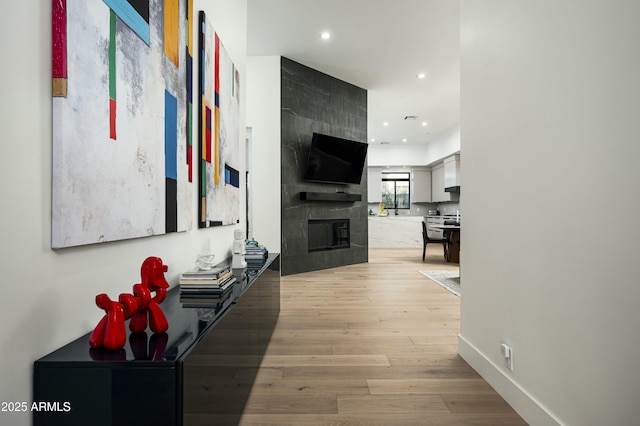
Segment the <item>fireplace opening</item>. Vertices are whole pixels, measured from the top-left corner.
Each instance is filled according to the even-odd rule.
[[[312,252],[348,248],[350,247],[350,226],[349,219],[327,219],[323,220],[308,220],[308,251]]]

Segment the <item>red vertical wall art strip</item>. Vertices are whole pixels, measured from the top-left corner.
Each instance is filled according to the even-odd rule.
[[[67,93],[67,23],[66,0],[52,0],[52,95],[55,97],[66,97]]]

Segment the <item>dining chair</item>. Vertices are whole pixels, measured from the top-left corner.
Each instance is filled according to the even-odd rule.
[[[448,241],[447,239],[431,238],[428,235],[426,224],[423,220],[422,222],[423,248],[423,253],[422,257],[423,263],[425,260],[426,252],[426,248],[428,243],[439,243],[443,245],[444,255],[445,260],[447,259]]]

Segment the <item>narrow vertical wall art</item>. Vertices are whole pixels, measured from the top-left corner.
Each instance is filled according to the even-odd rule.
[[[66,97],[67,91],[67,52],[66,48],[67,44],[66,38],[67,34],[66,0],[53,0],[52,5],[52,88],[54,97]]]
[[[239,220],[240,195],[239,150],[239,111],[240,87],[239,74],[218,36],[214,31],[204,12],[200,11],[199,15],[200,55],[199,82],[200,109],[199,120],[200,163],[199,178],[199,228],[214,226],[236,224]]]
[[[52,0],[53,138],[52,235],[52,248],[60,248],[141,237],[192,229],[192,199],[193,193],[191,155],[192,138],[188,127],[192,115],[191,86],[193,36],[191,28],[193,24],[192,0]]]

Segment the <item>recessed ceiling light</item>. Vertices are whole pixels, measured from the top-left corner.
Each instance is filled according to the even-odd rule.
[[[374,142],[375,142],[375,138],[373,138],[369,141]]]
[[[331,38],[331,34],[330,33],[325,31],[320,34],[320,38],[324,40],[327,40]]]
[[[417,78],[420,79],[424,79],[426,76],[426,74],[424,73],[419,73],[418,75],[417,73]]]
[[[422,121],[422,126],[425,127],[427,126],[427,122],[425,120],[423,123]]]
[[[387,122],[383,122],[383,126],[387,126],[390,124]]]
[[[403,137],[402,142],[407,142],[407,140],[408,139],[404,138]]]

